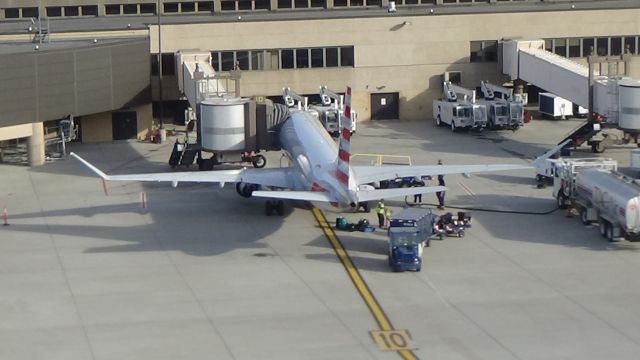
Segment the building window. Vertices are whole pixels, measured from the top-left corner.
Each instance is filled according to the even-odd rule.
[[[319,48],[315,49],[311,49],[311,67],[314,68],[320,68],[324,67],[324,52],[322,48]]]
[[[366,0],[367,6],[381,6],[381,0]]]
[[[298,9],[299,8],[308,8],[308,1],[306,0],[295,0],[294,3],[294,7]]]
[[[120,5],[118,4],[107,4],[109,5],[105,5],[105,14],[108,15],[119,15],[120,13]]]
[[[36,7],[24,7],[26,8],[22,8],[22,17],[25,18],[38,18],[39,16],[38,8]]]
[[[96,5],[84,5],[86,6],[81,6],[82,15],[85,16],[98,16],[98,6]]]
[[[636,37],[625,37],[624,40],[624,48],[626,53],[627,49],[631,54],[636,54],[638,53],[636,49],[637,49],[636,42]]]
[[[555,39],[554,42],[554,53],[561,56],[565,57],[567,56],[566,43],[566,39]]]
[[[582,55],[583,57],[587,57],[593,54],[593,55],[597,55],[596,54],[594,46],[594,39],[592,38],[583,38],[582,41]]]
[[[295,53],[296,57],[296,68],[309,68],[309,49],[296,49]]]
[[[143,14],[156,14],[156,4],[146,3],[142,4],[140,4],[140,13]]]
[[[62,15],[62,11],[61,7],[46,7],[46,15],[49,17],[61,17]]]
[[[596,41],[596,49],[597,55],[602,56],[607,56],[609,53],[609,38],[597,38]]]
[[[338,48],[326,48],[326,67],[335,67],[339,66],[338,55]]]
[[[311,0],[310,8],[325,8],[325,1],[323,0]]]
[[[179,3],[164,3],[163,5],[164,13],[178,13],[179,9]]]
[[[612,37],[610,40],[610,54],[613,56],[617,56],[622,54],[622,38],[620,37]]]
[[[580,44],[580,39],[578,38],[571,38],[569,39],[568,40],[568,50],[569,48],[568,56],[571,57],[580,57],[581,53]]]
[[[236,54],[236,64],[234,67],[235,70],[248,70],[250,69],[249,60],[249,51],[237,51]]]
[[[278,0],[277,3],[278,10],[279,9],[288,9],[292,8],[292,0]]]
[[[235,11],[236,9],[235,4],[235,0],[221,0],[221,10],[224,11]]]
[[[228,52],[221,52],[221,62],[220,67],[221,71],[228,71],[233,70],[235,65],[234,56],[234,52],[230,51],[226,51]]]
[[[212,64],[214,68],[219,71],[229,71],[236,68],[243,71],[252,70],[304,69],[309,68],[336,67],[340,66],[345,67],[353,67],[355,63],[354,51],[354,47],[334,47],[330,48],[310,48],[270,50],[240,50],[234,51],[212,52]]]
[[[6,8],[5,10],[4,8],[5,18],[18,18],[20,17],[20,13],[19,8]]]
[[[123,4],[123,14],[127,14],[129,15],[138,13],[138,8],[137,4]]]
[[[198,6],[198,11],[201,12],[212,12],[213,10],[213,2],[209,1],[204,2],[200,1],[202,2],[197,2]]]
[[[294,67],[294,50],[288,49],[284,50],[281,50],[281,68],[284,69],[293,69]]]
[[[353,67],[354,65],[354,54],[353,47],[341,47],[340,50],[340,66],[343,67]]]
[[[181,3],[181,12],[185,13],[194,12],[195,12],[195,3],[193,2],[185,2]]]
[[[79,16],[79,7],[75,6],[65,6],[64,9],[64,15],[67,17],[75,17]]]
[[[244,11],[248,10],[252,10],[252,1],[250,0],[238,0],[237,3],[238,6],[238,10],[242,10]]]
[[[347,2],[349,0],[334,0],[334,7],[346,7],[348,5]]]
[[[405,0],[404,3],[404,5],[414,5],[418,4],[418,0]]]
[[[270,1],[268,0],[255,0],[254,2],[254,6],[255,10],[269,10],[270,8]]]

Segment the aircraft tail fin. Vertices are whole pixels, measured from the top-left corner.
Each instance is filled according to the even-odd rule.
[[[344,117],[340,131],[339,142],[339,147],[337,165],[337,177],[346,190],[349,186],[349,176],[350,172],[349,168],[350,154],[350,139],[351,135],[350,131],[351,119],[351,88],[347,87],[345,98]]]

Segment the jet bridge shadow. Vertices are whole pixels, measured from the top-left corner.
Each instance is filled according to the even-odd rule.
[[[49,234],[57,243],[68,244],[82,248],[84,253],[130,252],[143,251],[178,251],[195,256],[212,256],[243,248],[262,249],[266,246],[259,241],[279,230],[298,204],[286,204],[284,216],[265,217],[264,200],[255,198],[245,199],[236,194],[234,184],[228,184],[221,190],[217,184],[193,183],[182,183],[175,189],[168,183],[107,182],[108,196],[104,195],[97,178],[79,162],[70,159],[28,169],[33,174],[32,181],[35,193],[22,196],[38,199],[36,211],[15,211],[10,213],[7,231]],[[164,172],[171,171],[167,162],[174,141],[168,140],[167,144],[162,145],[133,142],[123,142],[91,145],[75,144],[69,147],[108,173],[123,173]],[[87,178],[93,178],[97,180],[94,187]],[[147,198],[143,207],[141,193]],[[7,194],[19,199],[21,194]]]

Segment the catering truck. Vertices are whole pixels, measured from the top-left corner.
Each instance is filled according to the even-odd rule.
[[[434,232],[434,226],[437,216],[432,213],[430,209],[406,208],[391,218],[388,232],[389,240],[389,246],[388,259],[390,267],[395,271],[404,271],[408,270],[421,271],[422,259],[423,248],[429,245],[430,239]]]

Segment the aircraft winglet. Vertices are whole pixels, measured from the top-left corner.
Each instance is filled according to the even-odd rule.
[[[99,169],[84,159],[73,152],[69,154],[74,157],[80,161],[86,166],[103,179],[106,180],[110,180],[110,177]]]

